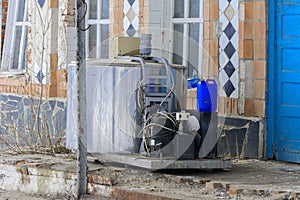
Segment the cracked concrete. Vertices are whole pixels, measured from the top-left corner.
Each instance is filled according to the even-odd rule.
[[[300,199],[300,169],[298,164],[293,164],[271,161],[245,160],[238,160],[234,161],[233,168],[229,171],[177,170],[159,171],[151,172],[138,169],[134,169],[110,163],[96,162],[91,158],[89,158],[88,187],[88,193],[117,199],[198,199],[202,198],[209,199],[248,199],[279,199],[283,198],[290,199]],[[17,155],[0,152],[0,188],[12,191],[19,191],[31,194],[36,194],[74,197],[76,186],[76,162],[74,155],[68,155],[62,154],[55,157],[35,154],[36,155],[27,154]],[[91,195],[89,199],[98,198]]]

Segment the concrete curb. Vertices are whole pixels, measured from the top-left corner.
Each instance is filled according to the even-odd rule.
[[[51,165],[45,164],[28,163],[24,161],[19,161],[15,163],[4,163],[0,164],[0,188],[5,190],[14,191],[20,191],[26,193],[31,193],[58,196],[67,195],[74,196],[76,189],[76,173],[68,170],[51,169]],[[175,195],[177,196],[167,195],[159,191],[139,188],[133,188],[124,184],[119,185],[110,177],[106,177],[90,172],[88,175],[88,186],[87,193],[94,195],[98,195],[120,199],[139,200],[143,199],[172,200],[185,199],[187,196]],[[222,191],[232,196],[245,195],[262,195],[274,197],[283,196],[296,199],[300,199],[300,191],[291,189],[273,188],[266,185],[243,185],[233,182],[213,181],[206,178],[193,179],[185,177],[181,177],[170,175],[165,175],[171,180],[177,183],[193,182],[210,191]]]
[[[0,164],[0,188],[5,190],[14,191],[19,191],[27,193],[47,194],[52,195],[58,195],[67,194],[71,195],[75,194],[76,188],[76,174],[68,172],[60,171],[55,171],[34,166],[29,166],[24,164],[10,165],[4,164]]]
[[[5,190],[14,191],[20,191],[26,193],[32,193],[58,196],[63,195],[67,195],[74,196],[76,189],[76,174],[71,172],[57,171],[49,169],[45,169],[40,167],[23,164],[12,165],[4,164],[0,164],[0,188]],[[176,198],[168,197],[157,194],[153,194],[141,191],[137,191],[119,187],[114,187],[112,179],[108,177],[102,177],[98,175],[92,174],[88,174],[88,193],[90,194],[116,198],[123,199],[134,199],[173,200],[177,200],[181,198]]]

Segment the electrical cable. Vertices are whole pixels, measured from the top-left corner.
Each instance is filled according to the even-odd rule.
[[[161,100],[160,106],[162,106],[162,105],[171,94],[174,93],[175,84],[174,79],[174,78],[171,73],[172,73],[170,66],[168,62],[165,58],[160,58],[154,57],[156,58],[152,58],[152,60],[157,61],[159,61],[163,63],[166,69],[166,73],[167,75],[169,71],[170,75],[171,81],[172,86],[170,90],[162,101]]]
[[[150,127],[155,126],[160,127],[160,128],[174,132],[176,132],[176,130],[172,129],[156,123],[151,123],[149,124],[144,126],[141,131],[140,131],[138,135],[140,137],[144,135],[141,135],[142,132]]]
[[[83,17],[79,20],[78,25],[80,31],[87,31],[91,26],[92,25],[88,25],[88,27],[83,29],[83,28],[80,27],[80,23],[84,20],[85,20],[85,18],[87,13],[88,7],[87,9],[88,6],[86,2],[84,1],[86,0],[82,0],[83,6],[84,4],[84,10],[85,8]]]
[[[144,114],[144,123],[142,123],[143,127],[139,132],[137,136],[143,138],[144,145],[148,155],[150,155],[150,151],[148,147],[148,145],[147,138],[151,137],[151,133],[150,135],[148,128],[159,127],[165,130],[173,132],[173,133],[176,132],[176,127],[178,130],[179,124],[173,116],[169,114],[160,111],[160,109],[164,103],[170,96],[170,95],[174,94],[175,84],[174,78],[169,64],[167,60],[163,58],[151,58],[152,60],[162,62],[166,69],[166,73],[168,77],[168,74],[171,80],[171,88],[170,85],[162,85],[169,89],[168,93],[166,95],[160,103],[158,108],[156,112],[150,116],[147,116],[146,110],[145,110],[148,106],[145,107],[144,97],[145,91],[144,89],[150,84],[144,84],[144,78],[143,76],[141,80],[139,86],[137,90],[137,104],[138,108],[136,109],[139,109],[141,114]],[[151,120],[155,117],[159,117],[157,116],[162,116],[166,118],[168,120],[175,126],[175,130],[167,127],[163,125],[151,122]],[[144,62],[140,61],[142,64],[142,69],[144,73],[144,67]]]
[[[154,117],[160,116],[159,115],[159,114],[165,117],[171,121],[176,128],[177,126],[178,128],[179,124],[176,120],[172,115],[168,115],[163,112],[157,112],[153,114],[149,117],[148,118],[146,122],[144,123],[146,124]],[[169,117],[171,116],[174,118]]]

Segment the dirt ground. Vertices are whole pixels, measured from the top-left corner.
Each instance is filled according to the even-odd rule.
[[[60,196],[55,196],[57,197],[52,196],[32,194],[26,194],[21,192],[11,191],[4,190],[0,189],[0,199],[3,200],[51,200],[60,199],[64,200],[71,199],[70,197],[64,196],[66,197]]]
[[[26,194],[21,192],[11,191],[4,190],[0,189],[0,199],[3,200],[75,200],[75,198],[74,197],[66,196],[52,196],[32,194]],[[81,197],[81,200],[116,200],[113,198],[109,198],[101,196],[89,195],[85,195]]]
[[[270,200],[273,199],[300,199],[300,165],[272,161],[244,160],[240,161],[236,160],[233,165],[233,168],[229,171],[222,171],[188,170],[184,170],[148,172],[141,170],[135,170],[111,166],[106,169],[102,168],[95,173],[111,177],[115,182],[118,187],[125,187],[133,190],[137,190],[155,193],[159,193],[163,196],[181,199],[262,199]]]

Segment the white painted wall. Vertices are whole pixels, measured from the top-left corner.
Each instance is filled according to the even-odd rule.
[[[43,79],[43,84],[48,84],[51,71],[50,70],[50,54],[58,54],[58,42],[61,42],[57,27],[59,18],[58,17],[58,8],[50,8],[46,2],[42,8],[34,1],[29,1],[28,9],[29,15],[29,27],[32,29],[28,36],[29,43],[28,47],[31,52],[31,62],[28,63],[27,71],[31,76],[34,83],[38,82],[36,76],[40,69],[41,69],[46,78]]]

